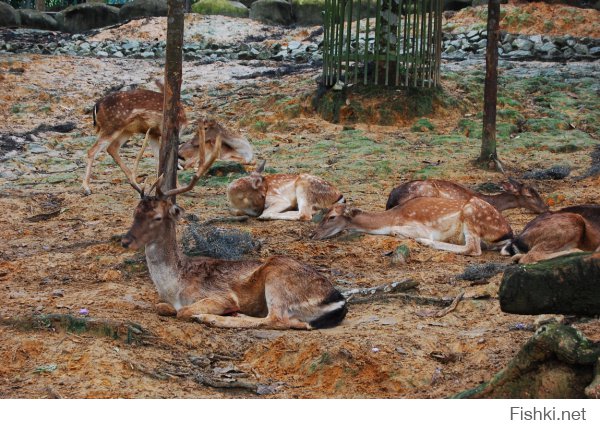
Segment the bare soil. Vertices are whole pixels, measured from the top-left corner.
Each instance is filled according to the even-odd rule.
[[[255,258],[286,254],[315,266],[341,289],[374,286],[412,277],[420,283],[414,294],[449,299],[464,291],[465,298],[454,311],[440,318],[423,315],[423,310],[436,308],[393,299],[351,304],[347,319],[335,329],[309,332],[217,329],[158,316],[153,308],[159,299],[145,267],[143,253],[122,249],[117,238],[128,229],[138,197],[107,155],[97,161],[90,196],[83,197],[80,186],[86,151],[95,140],[88,108],[117,81],[148,86],[162,71],[162,64],[148,61],[21,55],[0,58],[0,134],[24,133],[42,124],[77,123],[77,129],[67,134],[48,132],[37,134],[36,142],[26,142],[0,164],[0,211],[0,353],[0,397],[130,398],[255,397],[249,390],[208,387],[195,381],[197,372],[228,372],[230,364],[253,380],[272,387],[267,397],[310,397],[443,398],[480,384],[505,366],[532,333],[515,327],[533,324],[536,317],[501,313],[497,298],[501,274],[480,285],[455,279],[468,264],[508,261],[493,251],[478,257],[459,256],[390,237],[361,235],[317,242],[307,239],[315,224],[279,221],[223,225],[248,231],[264,243]],[[409,123],[390,126],[358,124],[350,128],[324,121],[306,107],[306,96],[314,90],[316,69],[295,75],[239,81],[234,71],[251,67],[246,63],[185,64],[183,89],[191,119],[208,109],[218,113],[223,121],[249,135],[259,158],[267,158],[269,167],[278,172],[311,172],[334,182],[355,206],[370,210],[383,210],[388,192],[401,181],[416,177],[443,177],[469,185],[502,179],[501,174],[477,170],[470,163],[477,155],[480,141],[458,125],[461,120],[474,120],[482,109],[461,76],[481,76],[481,65],[465,67],[459,77],[448,73],[443,77],[446,95],[464,102],[438,109],[426,118],[434,127],[434,131],[415,131]],[[500,153],[511,173],[568,162],[576,175],[587,171],[597,134],[585,127],[598,97],[577,82],[556,95],[573,126],[552,133],[501,137]],[[8,318],[57,313],[77,315],[81,309],[89,310],[89,318],[138,323],[153,335],[140,345],[84,331],[76,333],[50,329],[23,330],[7,325]],[[211,177],[177,200],[184,209],[202,220],[227,215],[225,185],[236,177]],[[533,182],[544,195],[557,197],[560,205],[598,202],[598,178]],[[546,117],[531,99],[518,99],[514,110],[528,118]],[[393,265],[387,254],[403,243],[412,250],[409,264]],[[600,323],[592,318],[574,323],[592,340],[600,341]],[[506,216],[517,232],[534,216],[515,209]],[[562,153],[550,150],[571,141],[578,143],[577,152]],[[132,141],[124,151],[124,158],[133,161],[138,145]],[[149,154],[144,158],[142,169],[151,175],[155,162]],[[31,143],[42,146],[47,152],[33,153]],[[207,368],[198,364],[198,358],[212,362]]]

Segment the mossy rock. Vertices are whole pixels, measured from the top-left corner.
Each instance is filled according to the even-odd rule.
[[[293,23],[292,5],[284,0],[258,0],[252,4],[249,15],[251,19],[257,20],[263,22],[273,24],[289,25]]]
[[[19,11],[15,10],[12,6],[4,2],[0,2],[0,27],[17,27],[21,24],[21,20],[20,16]]]
[[[234,17],[242,17],[244,18],[249,16],[249,10],[245,5],[237,1],[221,0],[200,0],[192,5],[192,12],[207,15],[220,15]]]

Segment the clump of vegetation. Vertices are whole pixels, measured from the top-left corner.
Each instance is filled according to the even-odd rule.
[[[248,17],[248,10],[240,7],[237,7],[227,0],[200,0],[192,5],[192,12],[207,15],[221,15],[235,17]]]
[[[435,128],[434,124],[432,124],[429,120],[425,118],[421,118],[413,124],[411,130],[415,132],[420,132],[433,131]]]

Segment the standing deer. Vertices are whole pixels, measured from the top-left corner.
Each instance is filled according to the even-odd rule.
[[[262,220],[311,220],[313,215],[320,209],[331,207],[335,203],[344,201],[342,194],[331,184],[317,177],[307,174],[277,174],[262,176],[266,162],[262,161],[255,171],[248,176],[233,181],[227,188],[227,196],[234,213],[255,216]]]
[[[581,205],[568,207],[555,212],[544,213],[529,222],[521,233],[507,244],[500,252],[504,255],[511,255],[513,261],[520,263],[531,263],[581,251],[600,251],[600,205]]]
[[[88,150],[86,170],[82,186],[86,195],[91,194],[90,184],[93,162],[101,151],[106,150],[125,174],[134,188],[137,182],[131,171],[123,162],[119,155],[120,147],[135,134],[148,134],[150,146],[157,160],[159,155],[163,115],[163,109],[164,97],[161,82],[155,82],[162,92],[157,92],[144,89],[137,89],[112,93],[99,100],[95,105],[93,111],[93,121],[98,137],[96,143]],[[180,102],[177,125],[181,132],[187,124],[186,115],[182,104]]]
[[[386,206],[386,210],[402,204],[411,199],[419,197],[437,197],[467,201],[473,197],[477,197],[487,202],[500,211],[515,208],[524,208],[533,213],[542,213],[548,210],[548,206],[534,188],[512,179],[502,183],[503,192],[492,195],[484,194],[473,191],[459,184],[444,180],[427,179],[429,180],[416,180],[405,183],[391,191]]]
[[[279,256],[269,258],[265,261],[232,261],[201,257],[188,258],[179,252],[176,237],[176,224],[183,211],[168,198],[189,191],[205,173],[216,158],[221,146],[221,140],[218,136],[209,159],[205,159],[204,144],[199,146],[199,165],[196,173],[187,186],[162,193],[158,183],[155,197],[149,197],[140,192],[142,198],[135,211],[133,225],[121,241],[125,248],[138,249],[144,246],[150,275],[157,289],[161,301],[156,308],[161,315],[173,315],[186,320],[193,320],[216,327],[233,328],[304,329],[333,327],[343,320],[347,312],[346,301],[327,279],[309,266],[290,258]]]
[[[193,166],[197,160],[198,148],[200,141],[204,140],[213,146],[217,136],[220,135],[222,140],[222,147],[220,159],[234,161],[247,164],[251,163],[254,157],[252,147],[247,139],[240,134],[231,131],[218,122],[215,118],[203,116],[198,120],[198,124],[197,132],[193,138],[180,146],[179,151],[179,158],[183,160],[183,167],[186,168]],[[200,136],[204,132],[204,137]]]
[[[323,239],[331,237],[344,230],[351,230],[380,235],[388,235],[414,239],[420,243],[438,249],[466,255],[478,255],[482,253],[481,245],[484,241],[493,248],[499,248],[513,237],[512,229],[499,211],[485,201],[475,197],[464,201],[433,197],[422,197],[409,200],[402,205],[383,212],[364,212],[360,210],[349,208],[344,204],[335,204],[324,217],[312,236],[313,239]]]

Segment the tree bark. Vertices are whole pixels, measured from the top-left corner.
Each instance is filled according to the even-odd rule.
[[[36,10],[41,11],[46,11],[45,0],[35,0]]]
[[[163,122],[159,166],[159,175],[163,176],[160,188],[163,192],[176,187],[177,177],[179,130],[178,121],[180,96],[182,80],[182,53],[184,26],[184,12],[185,0],[168,0],[167,33],[166,60],[165,69],[164,90]],[[173,202],[176,197],[172,196]]]
[[[483,136],[480,156],[478,162],[483,165],[486,165],[497,160],[496,143],[496,115],[497,93],[497,75],[498,53],[499,26],[500,14],[500,0],[488,0],[488,7],[487,34],[486,59],[486,74],[484,92]]]

